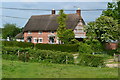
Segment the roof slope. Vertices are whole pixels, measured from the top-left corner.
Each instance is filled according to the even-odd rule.
[[[23,30],[24,32],[27,31],[44,31],[57,30],[58,26],[57,17],[60,15],[54,15],[56,14],[52,15],[41,15],[31,16],[31,17],[25,26]],[[74,29],[79,21],[80,19],[84,20],[81,18],[82,17],[76,14],[67,14],[67,18],[66,23],[68,29]],[[84,24],[84,21],[83,22]]]
[[[23,33],[22,32],[18,34],[14,37],[17,39],[19,39],[23,38]]]

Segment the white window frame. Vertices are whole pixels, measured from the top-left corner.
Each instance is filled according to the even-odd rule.
[[[42,34],[42,31],[39,31],[38,34]]]
[[[43,38],[40,38],[38,38],[38,43],[39,43],[43,43],[43,42]],[[41,42],[40,41],[40,39],[42,40]]]
[[[30,31],[28,31],[28,34],[32,34],[32,32]]]
[[[34,43],[38,43],[34,41],[38,39],[37,38],[33,38],[34,42]]]

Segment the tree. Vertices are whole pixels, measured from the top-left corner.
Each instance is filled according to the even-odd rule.
[[[103,16],[113,17],[114,20],[118,20],[119,25],[120,23],[120,1],[118,2],[111,2],[113,3],[108,2],[107,10],[104,10],[102,13]]]
[[[15,37],[19,32],[20,34],[21,29],[17,27],[16,26],[15,24],[11,24],[7,23],[8,24],[5,24],[3,29],[2,30],[2,38],[7,39],[7,37],[11,38],[11,39]]]
[[[74,35],[75,36],[73,31],[71,29],[67,29],[66,26],[67,15],[64,13],[64,10],[60,10],[58,19],[58,23],[59,25],[57,31],[57,35],[59,39],[62,43],[67,44],[71,43],[72,39],[74,39]]]
[[[100,16],[102,17],[97,18],[95,22],[91,22],[87,24],[89,25],[85,26],[85,27],[87,34],[88,37],[92,39],[96,39],[100,41],[101,42],[105,42],[113,40],[119,40],[120,38],[120,34],[119,36],[120,31],[118,30],[120,30],[120,26],[118,26],[118,22],[111,17],[104,16]]]

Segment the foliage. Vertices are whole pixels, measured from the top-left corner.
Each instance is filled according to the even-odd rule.
[[[74,35],[75,36],[73,31],[71,29],[67,29],[66,26],[67,15],[65,13],[64,15],[64,10],[60,10],[58,18],[58,22],[59,26],[57,30],[57,35],[60,41],[65,44],[70,44],[72,39],[74,39]]]
[[[103,67],[104,65],[104,57],[100,55],[95,55],[89,54],[85,54],[81,56],[80,55],[80,60],[79,64],[82,65],[94,67]]]
[[[96,39],[90,39],[92,40],[86,39],[85,42],[86,43],[91,46],[91,49],[95,52],[100,52],[104,51],[104,45]]]
[[[73,55],[71,53],[56,51],[44,50],[40,50],[28,48],[24,48],[12,47],[3,47],[2,53],[3,55],[3,59],[12,60],[20,60],[26,62],[26,61],[35,62],[39,62],[46,61],[52,63],[61,63],[65,64],[66,62],[66,64],[71,63],[73,63],[74,59],[73,61]]]
[[[51,50],[65,52],[77,52],[78,50],[78,45],[76,44],[36,44],[36,46],[34,46],[38,49],[45,50]]]
[[[116,20],[118,20],[119,25],[120,23],[120,1],[118,2],[111,2],[113,3],[108,2],[107,10],[104,10],[102,13],[102,15],[110,17],[112,17]]]
[[[21,29],[19,28],[14,24],[8,24],[10,23],[6,24],[5,24],[3,29],[2,30],[2,37],[3,39],[7,39],[7,37],[14,38],[19,32],[20,34]]]
[[[73,39],[75,39],[75,37],[74,33],[71,29],[67,29],[62,33],[61,37],[62,35],[61,40],[63,42],[65,43],[63,44],[71,44]]]
[[[119,40],[120,38],[119,34],[120,30],[119,32],[120,26],[118,26],[118,24],[116,20],[112,20],[114,19],[112,17],[102,16],[98,18],[97,18],[95,22],[91,22],[87,24],[89,25],[85,26],[85,27],[87,34],[88,38],[95,39],[99,40],[101,42],[105,42],[113,40]]]
[[[11,41],[2,41],[2,45],[4,46],[17,47],[23,47],[21,48],[32,47],[30,48],[34,47],[34,44],[33,43],[23,42]]]
[[[79,45],[79,51],[80,55],[85,54],[89,54],[93,52],[93,49],[92,51],[91,46],[85,43],[80,42]]]

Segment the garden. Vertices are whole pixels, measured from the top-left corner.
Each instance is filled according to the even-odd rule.
[[[35,45],[31,43],[22,42],[10,41],[3,41],[2,44],[2,49],[3,67],[2,65],[3,74],[2,72],[3,78],[45,78],[117,78],[118,76],[118,68],[112,68],[106,67],[106,60],[113,58],[113,53],[119,54],[117,51],[119,50],[114,50],[108,51],[104,49],[104,46],[100,45],[100,43],[97,41],[91,42],[93,43],[85,42],[80,42],[77,44],[60,44],[62,45],[54,44],[37,44]],[[93,56],[93,52],[95,52],[98,54],[94,54]],[[27,75],[24,75],[28,73],[31,73]],[[102,53],[97,53],[97,52],[101,52]],[[77,55],[77,56],[74,55],[78,54]],[[99,47],[96,46],[98,46],[99,44]],[[16,75],[11,75],[14,74]],[[88,75],[90,76],[85,76]]]

